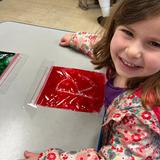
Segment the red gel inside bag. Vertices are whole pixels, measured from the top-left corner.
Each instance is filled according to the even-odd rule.
[[[96,72],[89,71],[77,69],[54,66],[50,70],[50,72],[45,83],[42,88],[40,93],[36,101],[36,105],[39,105],[44,107],[48,106],[49,107],[58,108],[69,109],[74,111],[89,112],[99,112],[103,104],[104,96],[104,89],[105,79],[104,74]]]

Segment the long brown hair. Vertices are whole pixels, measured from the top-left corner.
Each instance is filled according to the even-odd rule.
[[[114,34],[116,27],[120,25],[127,25],[132,24],[136,22],[148,19],[156,16],[160,16],[160,0],[120,0],[115,4],[111,10],[110,16],[105,25],[105,30],[101,39],[95,46],[93,51],[94,55],[93,64],[97,65],[96,69],[97,68],[101,68],[105,66],[108,67],[106,68],[112,72],[107,72],[109,77],[110,78],[115,76],[116,75],[116,71],[113,62],[111,58],[110,49],[110,43]],[[142,90],[142,100],[143,104],[158,105],[160,105],[160,70],[159,72],[152,75],[148,77],[136,77],[128,80],[127,85],[128,89],[134,89],[140,86],[141,84]]]

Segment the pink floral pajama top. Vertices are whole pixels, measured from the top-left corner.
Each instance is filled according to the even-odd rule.
[[[137,89],[133,92],[127,91],[116,98],[112,103],[107,110],[102,127],[103,137],[103,147],[98,152],[94,149],[84,149],[78,152],[66,152],[59,149],[50,149],[46,151],[39,154],[39,160],[160,160],[160,106],[156,106],[152,109],[148,110],[142,105],[141,98],[141,89]],[[71,46],[81,51],[91,57],[92,57],[92,51],[93,45],[96,41],[96,35],[84,32],[74,33],[71,42]]]

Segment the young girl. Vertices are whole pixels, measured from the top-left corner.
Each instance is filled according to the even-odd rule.
[[[79,50],[92,57],[92,62],[98,66],[98,68],[105,66],[107,67],[107,80],[105,91],[105,104],[107,108],[102,127],[102,134],[100,146],[100,150],[96,151],[93,149],[84,149],[79,152],[65,152],[59,149],[50,149],[45,152],[38,154],[26,151],[24,154],[26,160],[104,160],[108,159],[123,160],[160,160],[160,0],[121,0],[114,8],[111,14],[110,21],[106,27],[106,31],[101,39],[92,34],[81,32],[83,33],[77,33],[65,35],[61,40],[60,44],[63,46],[70,46]],[[98,42],[93,49],[94,44],[98,41]]]

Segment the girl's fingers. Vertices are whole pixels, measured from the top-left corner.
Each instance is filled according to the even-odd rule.
[[[66,44],[66,42],[64,41],[60,41],[60,43],[58,43],[62,46],[65,46]]]
[[[68,46],[69,45],[67,41],[63,40],[61,40],[59,44],[62,46]]]
[[[38,155],[32,152],[26,151],[24,153],[24,157],[28,159],[29,158],[33,158],[37,156]]]
[[[64,35],[61,39],[59,44],[62,46],[69,46],[70,44],[70,40],[72,36],[72,34],[68,34]]]

